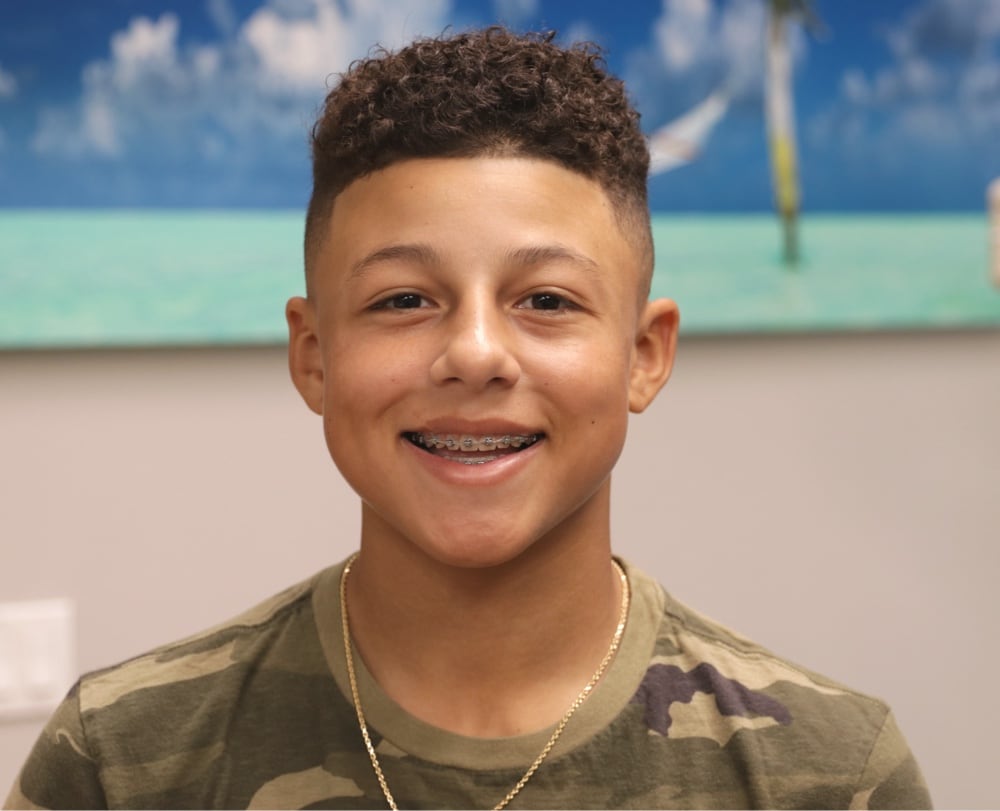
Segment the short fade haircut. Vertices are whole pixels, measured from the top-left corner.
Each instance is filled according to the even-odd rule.
[[[623,82],[607,73],[600,49],[591,43],[579,43],[566,48],[554,44],[555,32],[518,34],[497,25],[481,30],[418,40],[394,53],[378,48],[371,57],[354,62],[328,95],[312,131],[313,189],[306,220],[305,249],[307,291],[311,266],[325,235],[336,197],[353,181],[398,162],[416,158],[463,157],[521,157],[545,159],[597,182],[609,197],[620,228],[641,257],[641,296],[647,296],[654,258],[647,198],[648,146],[639,126],[639,116],[626,95]]]

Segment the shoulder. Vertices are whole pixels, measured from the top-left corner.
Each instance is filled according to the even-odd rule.
[[[720,756],[750,771],[765,804],[802,803],[829,806],[854,803],[859,807],[876,807],[881,803],[903,807],[925,807],[929,802],[919,769],[886,703],[792,662],[677,601],[649,578],[632,570],[637,589],[654,594],[658,609],[656,639],[647,668],[633,702],[640,704],[649,734],[672,741],[713,741]]]
[[[4,808],[106,808],[107,803],[99,776],[99,765],[90,753],[79,710],[79,683],[77,683],[53,714],[33,748],[6,800]]]
[[[255,751],[288,718],[300,723],[316,714],[307,704],[316,691],[327,689],[330,678],[315,626],[311,596],[322,573],[286,590],[234,618],[197,635],[155,649],[119,664],[83,675],[49,721],[23,769],[16,790],[21,801],[47,807],[207,807],[212,801],[209,777],[234,758],[234,744]],[[245,791],[241,783],[233,791]],[[233,781],[242,781],[242,771]]]
[[[659,591],[659,616],[655,644],[646,677],[653,685],[668,681],[683,692],[710,690],[720,704],[736,710],[749,710],[752,715],[783,726],[808,716],[815,734],[821,721],[840,726],[864,727],[873,735],[881,728],[889,712],[886,702],[853,689],[782,657],[730,628],[681,603],[652,581],[638,573],[647,582],[640,587]],[[687,683],[685,689],[678,682]]]
[[[282,642],[288,633],[308,633],[311,625],[311,595],[317,576],[289,588],[233,618],[198,634],[154,649],[146,653],[110,667],[86,674],[81,678],[78,688],[81,713],[87,716],[139,697],[148,702],[157,692],[176,696],[181,692],[191,692],[202,697],[216,682],[229,681],[238,673],[244,673],[264,660],[273,659],[277,648],[284,654]]]

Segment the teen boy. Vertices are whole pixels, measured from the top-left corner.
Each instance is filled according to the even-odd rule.
[[[611,557],[609,530],[609,477],[625,438],[628,411],[642,412],[668,378],[676,342],[678,310],[668,299],[646,303],[653,258],[646,198],[647,149],[621,84],[604,73],[594,52],[494,29],[429,41],[357,63],[330,94],[314,133],[314,188],[306,225],[307,296],[287,303],[291,376],[306,402],[322,419],[329,453],[362,500],[361,553],[219,628],[82,679],[50,721],[7,802],[54,807],[488,807],[923,807],[929,801],[917,767],[885,705],[789,664],[678,604],[642,573]]]

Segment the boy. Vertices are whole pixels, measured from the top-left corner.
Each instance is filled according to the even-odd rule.
[[[361,553],[218,628],[80,680],[43,733],[7,803],[53,807],[786,807],[925,807],[929,800],[918,769],[885,705],[793,666],[678,604],[642,573],[611,557],[609,523],[610,474],[624,441],[628,412],[642,412],[668,378],[677,338],[678,310],[671,300],[647,301],[653,259],[645,183],[649,154],[621,84],[605,74],[594,52],[493,29],[413,44],[356,64],[329,95],[313,137],[314,187],[305,229],[307,296],[287,303],[291,377],[308,406],[321,415],[330,455],[362,500]]]

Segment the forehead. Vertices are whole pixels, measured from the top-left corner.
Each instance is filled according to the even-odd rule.
[[[521,157],[417,158],[402,161],[354,181],[337,196],[314,257],[314,272],[323,277],[335,269],[352,266],[370,253],[388,248],[395,244],[430,244],[433,254],[464,261],[500,252],[525,251],[556,246],[590,259],[606,273],[637,278],[640,260],[633,240],[627,239],[610,198],[599,183],[550,161]]]

